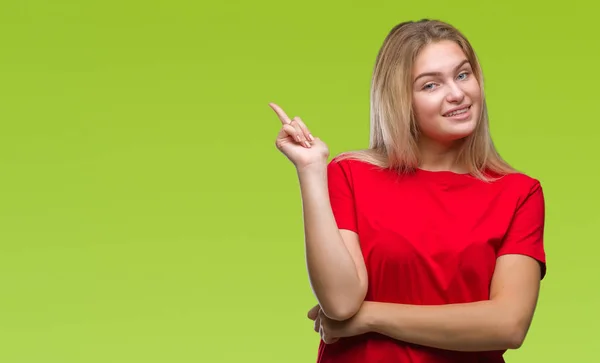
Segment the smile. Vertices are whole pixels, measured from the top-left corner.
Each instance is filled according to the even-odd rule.
[[[462,114],[467,113],[471,106],[467,106],[467,107],[462,108],[458,110],[453,111],[445,114],[442,116],[449,117],[456,116]]]

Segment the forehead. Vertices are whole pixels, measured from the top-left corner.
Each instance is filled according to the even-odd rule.
[[[458,44],[452,41],[442,41],[428,44],[420,51],[415,60],[413,71],[416,74],[424,72],[445,72],[453,70],[457,65],[467,58],[465,54]]]

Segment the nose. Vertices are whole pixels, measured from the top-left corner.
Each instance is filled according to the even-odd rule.
[[[449,102],[454,103],[458,103],[462,102],[465,96],[465,94],[461,87],[455,83],[450,83],[449,86],[449,90],[447,96],[448,103]]]

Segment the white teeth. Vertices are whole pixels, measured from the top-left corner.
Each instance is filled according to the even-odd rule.
[[[460,110],[454,111],[448,114],[445,115],[449,117],[453,116],[467,112],[469,108],[468,107]]]

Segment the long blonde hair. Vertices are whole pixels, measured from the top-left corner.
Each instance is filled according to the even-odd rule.
[[[457,162],[467,167],[469,174],[481,180],[489,180],[489,173],[504,175],[515,171],[497,152],[490,136],[488,115],[484,92],[482,70],[472,46],[461,32],[449,24],[435,20],[424,19],[416,22],[411,21],[398,24],[387,35],[377,56],[372,77],[370,99],[370,140],[368,149],[342,153],[336,159],[357,159],[384,168],[388,168],[403,172],[415,171],[419,164],[419,151],[417,143],[419,135],[418,126],[414,116],[412,101],[412,70],[415,59],[423,47],[433,42],[448,40],[456,42],[462,49],[471,65],[482,91],[482,111],[475,130],[463,140],[458,156]]]

